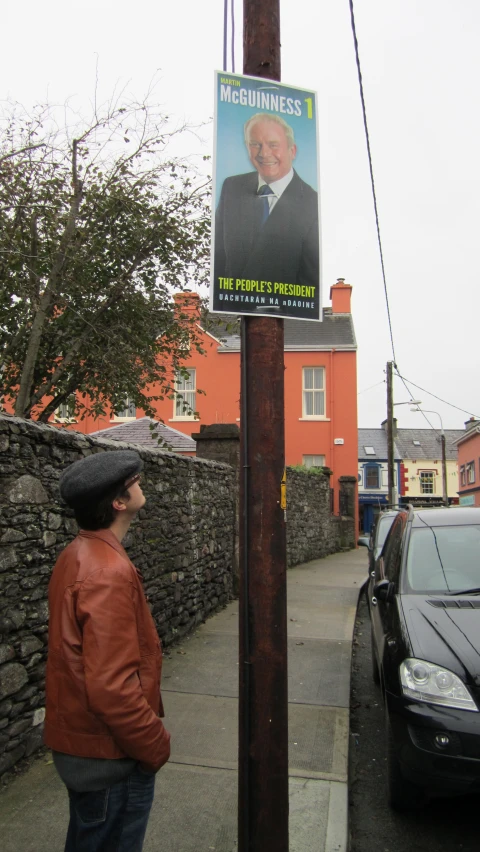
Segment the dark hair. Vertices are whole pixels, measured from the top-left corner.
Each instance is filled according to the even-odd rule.
[[[124,483],[120,482],[111,487],[97,502],[75,508],[74,512],[77,523],[81,529],[93,531],[101,529],[108,529],[112,524],[116,517],[117,513],[112,504],[115,499],[120,497],[129,499],[129,492]]]

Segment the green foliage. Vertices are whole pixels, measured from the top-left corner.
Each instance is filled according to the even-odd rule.
[[[4,397],[13,401],[16,415],[46,420],[57,407],[77,391],[76,417],[104,414],[107,404],[120,408],[126,396],[154,417],[153,401],[173,392],[169,362],[176,370],[192,345],[200,348],[193,316],[175,311],[171,293],[207,282],[209,257],[210,192],[208,179],[200,179],[190,164],[169,156],[169,149],[185,128],[170,131],[167,119],[147,104],[109,104],[101,115],[97,110],[91,120],[58,127],[54,108],[38,107],[31,114],[10,103],[0,116],[0,359]]]
[[[310,475],[316,475],[329,476],[332,474],[332,470],[326,466],[316,467],[307,467],[304,465],[292,465],[287,468],[287,474],[289,469],[290,470],[298,471]]]

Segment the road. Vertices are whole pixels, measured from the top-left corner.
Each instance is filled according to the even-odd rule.
[[[380,690],[373,683],[371,676],[370,641],[370,622],[365,597],[362,595],[357,616],[352,667],[350,767],[350,806],[349,811],[351,852],[478,852],[480,845],[478,814],[480,806],[480,795],[451,799],[438,799],[429,803],[422,811],[410,814],[397,814],[386,803],[386,767],[383,708]]]

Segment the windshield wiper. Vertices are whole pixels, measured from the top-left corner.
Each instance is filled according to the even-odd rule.
[[[450,591],[446,593],[447,595],[452,596],[458,596],[472,594],[480,594],[480,587],[475,587],[477,588],[473,588],[460,591]]]

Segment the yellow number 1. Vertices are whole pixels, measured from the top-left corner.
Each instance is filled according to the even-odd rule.
[[[310,98],[305,98],[305,101],[307,105],[307,115],[308,119],[312,119],[313,117],[312,102],[312,98],[308,97]]]

